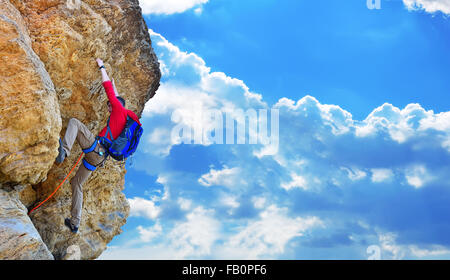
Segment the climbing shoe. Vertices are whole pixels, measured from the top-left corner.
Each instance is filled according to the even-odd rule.
[[[66,153],[62,146],[62,141],[63,140],[59,139],[59,146],[58,151],[59,153],[56,159],[56,163],[59,164],[61,164],[64,160],[66,156]]]
[[[66,218],[64,222],[66,226],[70,229],[72,233],[77,233],[78,229],[78,227],[73,226],[71,223],[70,219],[68,218]]]

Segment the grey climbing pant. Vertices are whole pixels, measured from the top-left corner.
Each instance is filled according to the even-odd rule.
[[[87,149],[94,143],[95,137],[84,124],[77,119],[73,118],[69,120],[69,121],[63,141],[63,148],[66,153],[66,157],[70,155],[70,152],[75,141],[75,139],[82,149]],[[83,185],[92,172],[81,163],[75,175],[70,182],[72,189],[71,221],[73,226],[79,227],[81,222],[83,198]],[[104,160],[104,156],[101,156],[97,153],[102,152],[104,154],[105,150],[99,143],[93,151],[85,155],[84,159],[92,165],[97,166],[101,164]]]

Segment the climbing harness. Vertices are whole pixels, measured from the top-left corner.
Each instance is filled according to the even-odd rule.
[[[87,169],[91,171],[95,171],[97,167],[98,166],[102,166],[106,159],[108,154],[101,151],[97,152],[96,153],[95,149],[99,143],[101,145],[99,141],[99,137],[97,136],[95,139],[94,143],[88,148],[84,149],[83,150],[84,153],[87,154],[91,152],[94,152],[101,156],[104,156],[104,158],[102,162],[96,166],[91,164],[85,159],[83,159],[83,164]]]
[[[52,194],[43,201],[40,203],[38,205],[28,212],[28,216],[29,215],[35,210],[38,208],[53,196],[57,191],[63,184],[75,168],[77,166],[83,155],[83,152],[82,152],[79,157],[77,161],[70,171],[64,179],[60,184],[53,192]]]

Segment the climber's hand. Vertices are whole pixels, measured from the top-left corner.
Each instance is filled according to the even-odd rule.
[[[100,67],[104,65],[102,60],[98,58],[97,57],[96,61],[99,67]]]
[[[110,80],[107,73],[106,69],[104,67],[101,69],[102,81],[103,82],[105,82]],[[96,61],[99,67],[100,67],[104,66],[103,61],[101,59],[97,58],[96,57]]]

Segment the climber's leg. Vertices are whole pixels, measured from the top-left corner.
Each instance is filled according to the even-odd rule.
[[[70,220],[72,225],[76,227],[79,227],[81,219],[82,208],[83,200],[83,184],[90,175],[92,171],[88,170],[83,164],[81,164],[75,176],[71,179],[70,183],[72,187],[72,195],[71,218]]]
[[[95,137],[85,125],[76,118],[71,118],[69,121],[64,138],[62,144],[64,150],[67,156],[69,156],[73,145],[76,138],[76,140],[83,150],[91,146],[94,141]]]
[[[85,164],[81,164],[75,176],[70,181],[72,188],[72,198],[71,217],[70,221],[72,225],[78,228],[80,224],[81,220],[83,199],[83,185],[89,176],[92,172],[83,165]],[[105,152],[101,145],[97,145],[94,151],[86,154],[84,159],[89,163],[94,166],[98,166],[104,161],[104,157],[99,155],[98,152]]]

